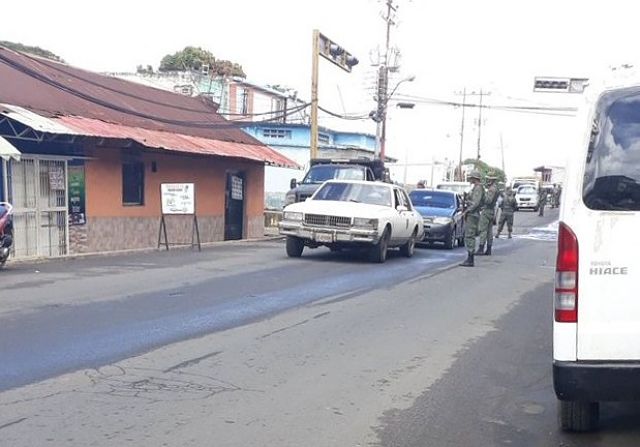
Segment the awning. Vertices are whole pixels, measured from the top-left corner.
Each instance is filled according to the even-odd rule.
[[[0,158],[8,161],[12,159],[19,161],[21,154],[9,141],[2,137],[0,137]]]
[[[209,139],[195,136],[127,126],[88,118],[72,116],[60,116],[51,119],[58,124],[70,129],[76,134],[103,138],[128,139],[150,148],[185,153],[245,159],[261,162],[273,166],[299,169],[298,164],[268,146]]]

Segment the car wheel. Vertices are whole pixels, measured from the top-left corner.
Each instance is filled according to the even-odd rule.
[[[386,228],[383,233],[378,243],[371,247],[369,255],[369,261],[376,263],[382,263],[386,262],[389,241],[390,237],[390,232],[389,228]]]
[[[409,240],[408,240],[406,244],[401,247],[400,251],[403,256],[410,258],[414,255],[415,251],[416,242],[417,234],[417,228],[413,233]]]
[[[455,228],[450,231],[450,232],[447,236],[444,245],[446,249],[453,249],[455,240]]]
[[[569,401],[559,401],[559,421],[561,429],[565,431],[582,432],[591,431],[597,428],[599,413],[599,404],[595,402]]]
[[[292,236],[287,236],[286,241],[286,252],[288,256],[294,258],[298,258],[302,255],[304,247],[304,242],[302,239]]]

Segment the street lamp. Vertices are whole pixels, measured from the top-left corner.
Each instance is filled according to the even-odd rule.
[[[376,146],[375,157],[384,161],[385,157],[386,135],[386,117],[388,104],[401,84],[408,82],[412,82],[415,80],[415,76],[409,76],[401,80],[395,85],[390,94],[387,94],[387,88],[386,67],[381,67],[381,73],[379,77],[378,100],[378,110],[369,115],[377,122],[376,137],[377,142]],[[407,103],[402,103],[407,105],[409,107],[400,107],[403,108],[413,108]]]
[[[353,67],[359,63],[358,59],[342,47],[319,32],[319,30],[313,30],[312,55],[312,80],[311,103],[311,128],[310,155],[311,159],[317,158],[318,150],[318,89],[319,57],[321,56],[346,72],[351,73]]]

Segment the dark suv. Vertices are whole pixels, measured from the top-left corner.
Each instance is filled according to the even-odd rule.
[[[381,160],[356,159],[349,160],[315,159],[310,162],[311,167],[301,182],[299,183],[294,179],[291,180],[291,189],[286,195],[285,202],[285,206],[294,203],[303,201],[312,196],[319,187],[327,180],[362,180],[373,181],[385,179],[385,170],[384,165]]]

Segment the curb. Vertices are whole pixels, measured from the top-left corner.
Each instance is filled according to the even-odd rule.
[[[85,253],[72,254],[58,257],[43,258],[11,259],[7,262],[7,266],[16,265],[37,265],[52,262],[70,261],[80,259],[110,257],[125,256],[137,254],[145,254],[163,252],[169,251],[167,249],[155,248],[147,248]],[[202,250],[223,246],[243,245],[252,243],[282,240],[284,236],[275,235],[258,238],[201,243]],[[171,250],[189,250],[193,248],[187,243],[186,245],[171,246]]]

